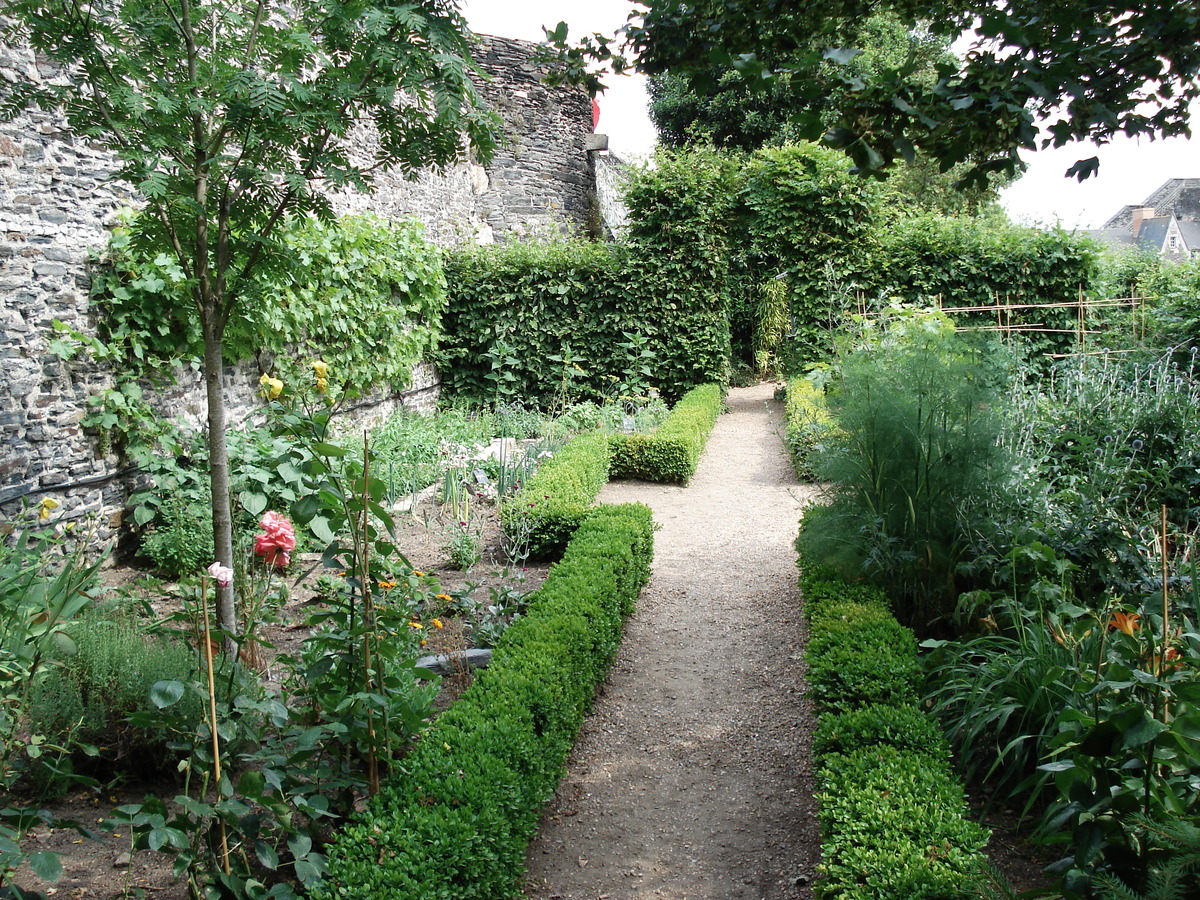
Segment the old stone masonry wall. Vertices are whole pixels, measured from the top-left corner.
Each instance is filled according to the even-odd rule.
[[[48,496],[60,502],[67,517],[99,516],[102,539],[117,529],[133,473],[79,426],[90,396],[113,384],[110,372],[98,365],[78,361],[64,362],[47,353],[54,320],[89,334],[94,328],[89,316],[89,260],[104,247],[118,210],[137,202],[130,186],[111,180],[114,161],[101,149],[71,133],[57,116],[37,112],[0,125],[0,524]],[[487,242],[542,229],[577,232],[590,227],[595,195],[594,167],[586,148],[592,126],[590,101],[581,90],[548,88],[540,83],[541,69],[531,60],[534,44],[481,36],[476,57],[485,74],[480,92],[504,117],[507,140],[492,164],[485,167],[465,157],[458,166],[411,181],[385,173],[373,195],[340,195],[333,198],[338,212],[372,211],[386,217],[415,216],[424,222],[429,239],[443,247],[470,241]],[[198,378],[189,371],[176,388],[148,396],[165,417],[202,423],[204,402]],[[257,368],[247,364],[227,371],[224,384],[233,422],[243,421],[256,409]],[[417,372],[408,396],[377,398],[376,416],[398,405],[426,406],[437,401],[437,375],[426,366]],[[0,43],[0,85],[39,74],[31,53]]]

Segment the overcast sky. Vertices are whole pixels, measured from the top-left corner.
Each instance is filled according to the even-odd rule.
[[[1200,144],[1180,139],[1135,142],[1126,138],[1097,150],[1089,145],[1074,145],[1030,155],[1030,170],[1001,197],[1013,220],[1030,224],[1060,224],[1068,228],[1096,228],[1123,205],[1141,202],[1165,180],[1175,177],[1200,177]],[[542,39],[542,25],[552,28],[560,21],[568,21],[572,37],[597,31],[609,36],[624,23],[632,4],[623,0],[464,0],[461,7],[472,29],[480,33],[536,41]],[[652,153],[655,132],[646,112],[647,99],[642,76],[609,77],[609,90],[600,97],[601,116],[598,131],[609,135],[611,151],[626,158]],[[1075,160],[1099,154],[1101,162],[1099,173],[1082,183],[1062,176]]]

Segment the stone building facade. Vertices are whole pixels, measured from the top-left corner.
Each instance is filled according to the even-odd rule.
[[[104,151],[73,134],[54,115],[34,113],[0,124],[0,523],[48,496],[59,501],[66,517],[99,516],[102,538],[117,527],[133,473],[79,426],[89,397],[113,383],[109,371],[95,363],[61,360],[47,352],[55,320],[86,333],[94,327],[89,316],[89,260],[104,247],[118,210],[137,201],[129,186],[110,179],[116,166]],[[592,125],[591,103],[583,91],[543,86],[531,43],[480,36],[476,60],[487,76],[479,82],[482,95],[504,118],[506,139],[493,161],[484,167],[465,156],[456,167],[410,180],[384,173],[372,195],[340,195],[333,198],[338,212],[372,211],[386,217],[413,216],[423,221],[429,239],[440,246],[493,241],[538,230],[578,232],[591,228],[595,213],[595,163],[587,148]],[[198,378],[189,372],[175,387],[152,397],[164,417],[203,422],[204,399]],[[224,383],[232,421],[246,420],[255,410],[258,371],[249,364],[227,370]],[[422,366],[406,396],[374,398],[364,415],[381,415],[398,406],[428,406],[437,401],[437,374]],[[0,85],[39,74],[31,53],[0,44]]]

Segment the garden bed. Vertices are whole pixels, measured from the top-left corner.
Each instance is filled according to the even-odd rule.
[[[85,838],[74,830],[37,827],[27,836],[26,849],[62,853],[63,879],[52,885],[35,878],[26,865],[17,876],[16,884],[27,890],[54,890],[57,897],[104,899],[139,896],[177,900],[187,897],[187,885],[173,878],[171,854],[132,850],[128,830],[100,831],[98,825],[121,805],[141,802],[148,793],[167,799],[181,791],[175,780],[141,780],[135,770],[99,791],[74,790],[57,800],[37,804],[59,819],[75,821],[92,830],[97,839]],[[426,492],[412,508],[395,516],[397,546],[415,569],[435,578],[442,592],[457,599],[475,598],[482,605],[490,605],[497,597],[512,598],[514,592],[530,593],[542,585],[550,566],[531,562],[516,566],[507,563],[495,505],[487,503],[476,504],[471,523],[479,539],[481,560],[466,571],[449,568],[446,548],[460,526],[442,511],[435,492]],[[264,626],[261,637],[274,648],[263,650],[268,682],[274,677],[269,667],[276,653],[295,653],[309,630],[303,623],[323,602],[316,585],[323,571],[318,554],[303,554],[295,560],[287,601],[276,611],[277,622]],[[119,565],[101,571],[101,583],[112,592],[122,592],[143,598],[159,618],[178,610],[179,602],[171,597],[176,585],[155,580],[145,569]],[[462,614],[440,616],[444,629],[430,629],[429,652],[452,652],[474,646]],[[443,677],[434,709],[445,709],[470,683],[472,675],[465,669]]]

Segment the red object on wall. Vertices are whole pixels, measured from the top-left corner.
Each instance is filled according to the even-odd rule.
[[[592,104],[593,132],[597,128],[600,116],[600,108],[597,99],[593,97]]]

